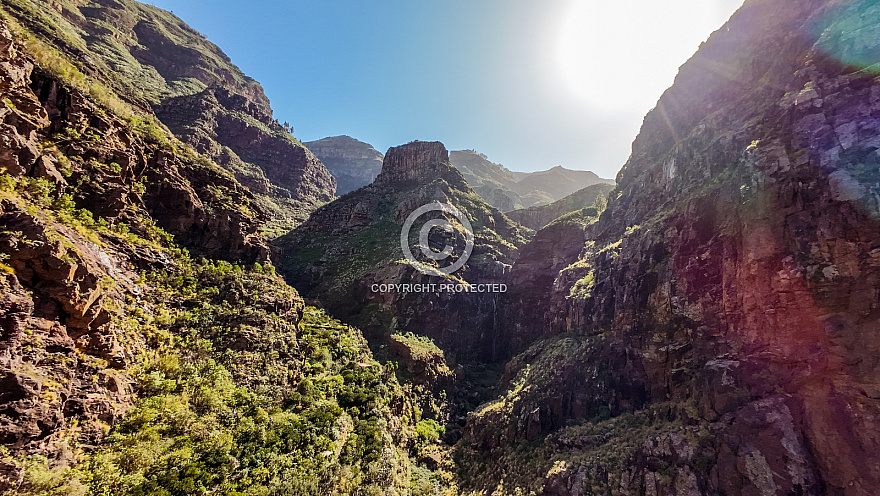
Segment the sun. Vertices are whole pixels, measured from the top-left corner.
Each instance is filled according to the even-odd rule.
[[[556,49],[556,65],[561,83],[570,95],[596,112],[645,112],[654,106],[664,90],[672,85],[678,69],[698,48],[700,44],[736,10],[740,1],[713,0],[697,3],[679,0],[661,2],[640,0],[598,1],[574,1],[570,3],[558,25]]]

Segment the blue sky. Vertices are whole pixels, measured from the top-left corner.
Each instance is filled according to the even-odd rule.
[[[222,48],[242,70],[262,83],[279,120],[292,123],[296,137],[304,141],[345,134],[372,144],[380,151],[415,139],[443,141],[450,150],[472,148],[515,171],[543,170],[558,165],[574,169],[592,170],[604,177],[613,177],[627,158],[643,117],[673,80],[676,70],[739,5],[739,0],[668,1],[626,0],[603,2],[580,0],[440,0],[351,2],[333,0],[309,1],[155,0],[149,3],[173,12]]]

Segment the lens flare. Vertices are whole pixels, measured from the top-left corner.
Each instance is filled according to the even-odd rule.
[[[838,60],[844,64],[862,70],[873,73],[880,73],[880,25],[876,21],[880,16],[880,1],[869,1],[853,2],[847,5],[828,10],[823,16],[822,20],[815,25],[815,34],[818,39],[816,46],[818,50]]]

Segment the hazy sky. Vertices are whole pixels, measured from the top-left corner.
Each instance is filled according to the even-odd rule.
[[[561,165],[568,168],[593,170],[603,177],[613,177],[626,160],[645,113],[672,82],[679,66],[739,7],[741,0],[664,1],[636,0],[595,1],[559,0],[401,0],[364,2],[328,0],[312,1],[154,0],[153,5],[170,10],[222,48],[245,73],[262,82],[278,119],[295,125],[295,136],[304,141],[345,134],[369,143],[384,153],[388,148],[417,139],[443,141],[450,150],[473,148],[513,170],[530,171]]]

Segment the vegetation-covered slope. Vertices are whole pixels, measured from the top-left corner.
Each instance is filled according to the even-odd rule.
[[[394,366],[376,363],[359,331],[305,305],[294,290],[273,273],[264,239],[258,233],[262,217],[253,197],[232,176],[167,133],[144,111],[127,105],[99,80],[80,73],[66,57],[8,18],[0,23],[0,316],[0,491],[4,494],[409,494],[411,485],[439,491],[440,477],[409,462],[436,434],[430,422],[417,423],[420,414],[393,375]]]
[[[8,0],[3,7],[37,38],[66,55],[79,70],[127,102],[145,110],[152,109],[159,118],[177,137],[234,174],[237,179],[255,194],[255,200],[272,220],[263,227],[271,235],[278,234],[304,220],[312,210],[333,197],[336,182],[315,156],[290,134],[289,127],[278,123],[259,83],[244,75],[220,49],[171,13],[131,0],[54,1],[28,0]]]
[[[513,210],[505,213],[510,219],[524,226],[537,231],[541,229],[554,220],[579,209],[591,207],[598,203],[604,206],[606,202],[606,195],[613,189],[615,185],[602,183],[589,186],[552,203],[521,209]]]
[[[489,161],[487,156],[474,150],[463,150],[450,152],[450,161],[462,174],[472,188],[491,205],[504,212],[522,207],[524,200],[514,191],[513,186],[520,177],[500,164]]]

